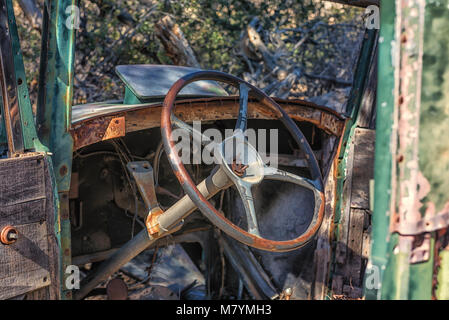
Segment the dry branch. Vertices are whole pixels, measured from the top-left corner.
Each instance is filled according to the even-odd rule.
[[[362,7],[366,7],[370,5],[373,5],[380,6],[380,0],[327,0],[325,1],[340,3],[342,4],[355,6]]]
[[[174,64],[184,66],[189,66],[199,68],[201,67],[197,60],[193,51],[180,28],[169,16],[165,16],[159,21],[155,25],[156,36],[157,36],[163,45],[168,56],[170,57]]]
[[[40,30],[42,23],[42,14],[35,1],[33,0],[18,0],[18,2],[23,12],[26,17],[30,22],[33,28],[36,29]]]

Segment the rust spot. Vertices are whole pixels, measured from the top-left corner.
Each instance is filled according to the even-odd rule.
[[[145,225],[146,225],[149,235],[155,235],[159,234],[160,228],[160,226],[158,221],[158,217],[162,214],[164,213],[164,211],[158,207],[156,207],[150,211],[146,219]]]
[[[401,43],[405,44],[406,43],[408,39],[407,40],[407,35],[406,34],[402,34],[401,37]]]
[[[80,125],[74,128],[73,128],[71,132],[74,140],[74,151],[82,147],[101,141],[115,138],[125,136],[126,131],[125,122],[125,116],[109,116],[105,117],[97,118],[84,122]]]
[[[234,160],[231,166],[232,166],[232,170],[237,176],[242,177],[245,173],[245,172],[248,167],[248,165],[244,165],[240,163],[236,163],[236,160]]]
[[[59,172],[61,176],[65,176],[67,174],[68,170],[67,166],[66,165],[62,165],[60,168]]]

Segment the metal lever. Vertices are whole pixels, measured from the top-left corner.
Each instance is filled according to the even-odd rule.
[[[159,206],[156,195],[154,183],[153,169],[149,162],[145,161],[137,161],[135,162],[130,162],[127,164],[127,168],[131,174],[135,181],[138,188],[140,194],[148,210],[148,215],[145,222],[149,235],[154,237],[155,235],[159,234],[160,230],[159,222],[157,218],[164,212]]]

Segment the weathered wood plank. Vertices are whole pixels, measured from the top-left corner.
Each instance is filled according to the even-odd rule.
[[[33,153],[22,157],[0,160],[0,221],[0,228],[10,225],[18,229],[18,238],[16,242],[8,245],[0,244],[0,299],[12,298],[42,288],[39,295],[30,294],[27,298],[40,297],[44,294],[48,298],[59,298],[59,248],[55,231],[56,213],[54,205],[53,186],[49,171],[50,159],[41,154]]]
[[[353,168],[354,156],[354,141],[348,146],[349,150],[346,163],[346,177],[343,188],[341,198],[342,196],[341,215],[339,233],[340,234],[339,239],[336,250],[336,260],[339,265],[344,265],[346,261],[349,226],[350,205],[351,201]],[[337,273],[339,268],[337,265]]]
[[[313,288],[313,300],[323,300],[327,294],[328,289],[330,263],[331,259],[331,238],[333,219],[335,201],[334,203],[335,194],[334,196],[335,188],[334,190],[335,182],[335,162],[331,161],[330,173],[327,177],[325,185],[325,197],[326,201],[325,208],[325,214],[322,225],[317,236],[317,245],[314,256],[315,278]]]
[[[357,126],[361,128],[366,128],[375,129],[376,109],[376,99],[378,76],[377,78],[378,62],[378,54],[376,49],[375,54],[373,58],[372,64],[373,64],[370,70],[363,98],[357,120]]]
[[[0,207],[8,206],[33,200],[45,198],[45,185],[43,172],[44,162],[42,157],[27,157],[25,158],[13,158],[2,160],[0,162],[0,181],[3,181],[0,185]]]
[[[335,275],[332,280],[332,291],[334,295],[341,295],[343,292],[343,280],[344,280],[342,275]]]
[[[365,218],[365,210],[355,209],[351,209],[350,221],[350,225],[348,239],[348,250],[347,273],[347,279],[352,286],[359,287],[361,284],[362,250],[363,238],[363,229]]]
[[[364,232],[363,235],[362,254],[363,259],[369,259],[371,247],[371,239],[370,232]]]
[[[48,255],[47,224],[45,223],[33,223],[19,226],[15,225],[18,232],[18,239],[14,244],[0,246],[0,282],[1,286],[0,295],[0,299],[4,299],[12,297],[46,286],[50,284],[50,276],[48,262]]]
[[[369,210],[369,181],[374,178],[374,154],[375,134],[375,130],[358,128],[355,131],[354,167],[353,168],[351,195],[351,207],[365,209]]]

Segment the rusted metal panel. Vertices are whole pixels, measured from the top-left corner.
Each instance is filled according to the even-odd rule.
[[[72,130],[72,134],[74,142],[74,150],[78,149],[85,146],[101,141],[107,140],[119,137],[125,136],[126,132],[125,125],[125,116],[120,116],[116,117],[109,117],[93,119],[82,125],[79,125]]]
[[[106,104],[90,104],[75,106],[73,112],[72,127],[94,118],[123,114],[127,114],[127,131],[134,131],[159,126],[162,103],[149,103],[138,105]],[[195,99],[180,100],[176,102],[176,114],[185,121],[200,120],[209,120],[232,119],[237,118],[238,110],[238,97],[233,96],[231,97],[199,98]],[[332,109],[321,106],[300,100],[288,100],[273,98],[287,113],[293,120],[311,122],[328,133],[339,136],[342,130],[344,123],[344,118]],[[255,119],[274,119],[278,118],[272,111],[268,110],[259,102],[250,100],[249,104],[248,117]]]
[[[77,112],[77,117],[83,119],[74,122],[71,131],[74,141],[74,150],[100,141],[122,136],[126,133],[160,126],[162,104],[149,104],[130,107],[122,105],[113,107],[109,105],[105,108],[113,112],[101,112],[102,107],[95,105],[78,106],[77,108],[83,108],[85,112]],[[238,119],[238,97],[218,97],[214,98],[206,98],[177,101],[175,114],[187,122],[198,120],[204,121],[232,119]],[[340,115],[329,109],[300,101],[281,100],[275,99],[292,119],[312,123],[327,133],[340,137],[345,121]],[[274,119],[278,118],[273,112],[264,107],[260,102],[249,101],[248,119]],[[91,113],[94,117],[82,116]]]

